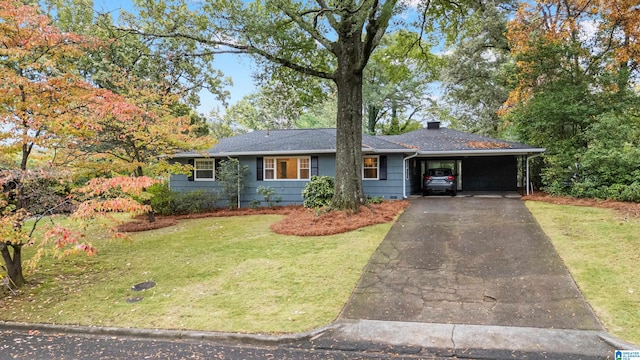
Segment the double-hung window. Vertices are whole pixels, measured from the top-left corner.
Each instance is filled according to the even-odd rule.
[[[310,177],[310,157],[264,157],[264,180],[308,180]]]
[[[364,156],[363,159],[362,175],[365,180],[379,180],[379,156],[375,155],[376,156]]]
[[[199,181],[211,181],[215,180],[215,164],[214,159],[195,159],[194,164],[194,180]]]

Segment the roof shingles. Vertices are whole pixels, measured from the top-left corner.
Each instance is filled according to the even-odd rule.
[[[424,128],[400,135],[386,136],[372,136],[363,134],[363,151],[374,153],[407,153],[468,152],[483,150],[532,150],[532,152],[541,152],[545,149],[536,149],[524,144],[495,139],[445,128],[433,129]],[[207,151],[209,156],[231,156],[255,154],[282,154],[336,153],[336,129],[330,128],[323,129],[260,130],[224,139]],[[180,157],[189,157],[198,156],[193,151],[176,155]]]

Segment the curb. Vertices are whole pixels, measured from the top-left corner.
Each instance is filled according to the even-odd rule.
[[[602,341],[618,350],[637,350],[640,346],[627,342],[621,340],[605,332],[600,332],[598,336]]]
[[[276,335],[222,332],[206,331],[153,329],[137,328],[102,327],[92,326],[70,325],[42,324],[21,323],[17,322],[0,321],[0,330],[7,330],[30,331],[36,330],[49,333],[59,333],[132,337],[138,338],[149,339],[182,340],[202,340],[213,341],[227,344],[231,343],[235,344],[240,343],[250,345],[275,346],[292,342],[308,340],[321,334],[329,330],[334,329],[341,325],[334,323],[320,328],[305,332]]]
[[[338,320],[326,326],[305,332],[274,335],[204,331],[106,327],[46,324],[37,324],[0,321],[0,330],[35,331],[54,333],[129,337],[143,339],[182,340],[193,341],[210,341],[228,345],[241,345],[276,347],[281,346],[296,348],[319,349],[353,352],[364,352],[374,350],[394,353],[402,356],[433,355],[449,357],[488,359],[510,359],[514,357],[534,356],[541,350],[548,356],[570,359],[600,359],[604,353],[592,357],[581,351],[540,347],[537,351],[512,341],[499,341],[493,346],[487,345],[487,340],[518,338],[528,331],[534,331],[530,336],[539,340],[550,335],[555,337],[578,333],[584,334],[585,338],[598,339],[612,349],[619,350],[635,350],[638,346],[622,341],[603,331],[536,329],[512,327],[486,327],[469,325],[412,323],[357,320]],[[466,330],[483,328],[483,333],[493,335],[484,338],[483,344],[476,344],[478,339],[463,335]],[[414,335],[400,338],[392,335],[402,335]]]

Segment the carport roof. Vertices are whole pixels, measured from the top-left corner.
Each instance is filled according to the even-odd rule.
[[[385,136],[380,136],[379,138],[409,147],[421,155],[445,156],[466,155],[464,156],[485,155],[522,155],[543,153],[545,149],[532,147],[521,143],[491,138],[479,135],[446,128],[438,128],[432,129],[425,128],[399,135]]]
[[[364,153],[396,153],[413,154],[417,153],[424,156],[468,156],[491,155],[521,155],[543,153],[544,149],[535,148],[519,143],[490,138],[445,128],[430,129],[424,128],[401,135],[387,136],[372,136],[363,134],[362,149]],[[178,157],[225,156],[261,155],[298,154],[309,154],[336,153],[336,129],[332,128],[315,129],[259,130],[237,136],[221,139],[215,146],[203,153],[193,152],[185,152],[174,155]]]

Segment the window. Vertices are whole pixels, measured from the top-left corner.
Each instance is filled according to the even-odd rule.
[[[264,158],[264,180],[298,180],[302,179],[305,180],[310,178],[310,157],[280,157],[276,158]]]
[[[198,181],[199,180],[203,181],[208,180],[215,180],[215,167],[213,159],[196,159],[194,163],[194,180]]]
[[[310,177],[310,159],[308,158],[301,158],[299,159],[300,169],[300,179],[309,179]]]
[[[379,160],[379,156],[363,156],[363,179],[367,179],[378,180]]]

